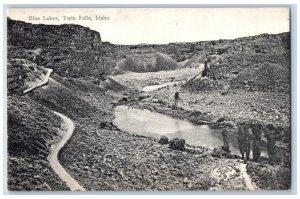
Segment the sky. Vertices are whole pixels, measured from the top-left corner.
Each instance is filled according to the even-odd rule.
[[[102,41],[108,41],[115,44],[138,44],[142,43],[161,44],[165,44],[173,42],[189,42],[224,39],[232,39],[240,37],[257,35],[264,33],[273,34],[290,31],[289,8],[42,8],[9,8],[7,14],[10,18],[36,24],[65,24],[69,23],[82,25],[97,31],[101,34]],[[49,16],[58,18],[58,20],[44,20]],[[100,16],[102,20],[96,20],[96,16]],[[67,20],[71,15],[73,20]],[[89,16],[91,20],[82,20],[88,18]]]

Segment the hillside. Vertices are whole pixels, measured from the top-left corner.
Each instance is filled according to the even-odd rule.
[[[289,77],[290,61],[290,34],[288,33],[275,34],[277,35],[267,34],[263,34],[255,36],[233,39],[235,40],[221,40],[211,42],[209,47],[205,49],[206,56],[210,70],[209,79],[204,79],[200,78],[201,74],[199,72],[199,77],[190,80],[182,87],[191,91],[207,91],[225,89],[225,93],[229,89],[244,89],[248,91],[261,91],[284,92],[289,92],[290,76]],[[193,60],[193,59],[187,61],[186,64]]]
[[[266,62],[279,64],[289,69],[289,59],[290,33],[272,34],[265,34],[228,40],[223,39],[211,41],[204,41],[185,43],[172,43],[160,45],[145,44],[135,45],[118,45],[107,42],[101,42],[100,33],[79,25],[70,24],[58,25],[53,25],[33,24],[12,20],[8,18],[8,51],[11,58],[30,55],[32,51],[39,49],[41,54],[35,58],[37,64],[54,69],[54,72],[64,77],[71,77],[76,78],[80,77],[93,80],[98,78],[97,76],[103,72],[107,74],[121,73],[120,69],[136,72],[141,72],[165,70],[165,66],[160,68],[156,63],[156,60],[164,56],[164,60],[169,60],[165,63],[172,63],[172,67],[167,67],[167,70],[176,68],[175,65],[182,67],[196,67],[203,63],[205,58],[208,58],[212,65],[217,61],[222,63],[229,73],[233,72],[236,73],[246,68],[252,64]]]
[[[191,153],[172,151],[166,146],[160,145],[157,141],[150,138],[139,137],[119,130],[111,123],[113,118],[113,107],[112,102],[121,94],[115,93],[92,92],[92,95],[89,91],[84,92],[79,89],[81,87],[73,84],[74,81],[62,78],[54,74],[47,85],[28,94],[28,99],[40,107],[43,107],[37,116],[34,111],[30,118],[32,119],[21,118],[19,123],[15,121],[14,117],[10,116],[14,121],[14,125],[9,127],[16,133],[14,134],[23,136],[21,143],[30,139],[28,143],[37,142],[39,136],[44,136],[53,131],[50,125],[54,124],[58,128],[60,123],[58,118],[53,114],[53,118],[48,118],[49,109],[61,112],[71,118],[76,125],[75,133],[61,154],[60,160],[62,164],[74,178],[88,190],[162,190],[183,189],[206,190],[216,182],[205,171],[215,169],[219,164],[232,165],[236,164],[236,160],[229,161],[225,163],[214,159],[210,156],[207,158],[197,158],[199,156]],[[17,187],[20,190],[60,190],[63,185],[58,189],[51,182],[35,181],[36,177],[39,180],[43,173],[28,175],[22,174],[22,170],[27,172],[27,167],[34,169],[38,168],[45,169],[44,165],[41,167],[35,163],[30,166],[30,161],[37,159],[38,162],[43,157],[35,153],[29,156],[29,163],[21,162],[25,149],[22,156],[13,155],[16,153],[13,149],[9,161],[10,167],[13,171],[9,171],[9,185],[13,188]],[[27,123],[31,120],[35,121],[39,119],[48,123],[43,123],[45,131],[21,131],[20,128],[38,128],[42,124],[36,123]],[[165,167],[166,164],[171,165],[173,173],[164,173],[168,170],[159,171],[157,168]],[[49,167],[47,178],[56,179],[57,183],[61,182]],[[184,176],[188,176],[190,183],[189,187],[182,181]],[[20,105],[13,103],[16,99],[12,99],[13,107],[9,109],[9,112],[14,109],[18,109]],[[163,154],[160,158],[150,155],[151,153],[158,154]],[[149,163],[157,171],[147,169]],[[37,137],[26,137],[27,134],[32,135],[39,133]],[[29,111],[27,108],[22,115],[27,116]],[[44,182],[42,188],[34,184]],[[16,171],[16,165],[11,164],[15,162],[20,162]],[[39,147],[27,147],[30,149],[39,150]],[[13,136],[12,136],[14,142],[19,141]],[[27,183],[29,184],[23,184],[18,178]],[[192,162],[198,162],[193,167]],[[183,161],[188,156],[188,161]],[[23,97],[18,100],[24,101]],[[151,182],[156,182],[150,186]],[[44,162],[45,166],[49,163]],[[15,116],[20,115],[12,113]],[[34,145],[40,146],[40,143]]]
[[[154,72],[161,71],[174,70],[176,69],[180,66],[177,62],[167,55],[160,53],[153,53],[149,54],[141,54],[128,56],[120,61],[118,64],[118,69],[120,74],[120,71],[143,72]]]
[[[160,45],[149,44],[141,45],[117,45],[106,42],[103,45],[104,56],[108,66],[114,67],[125,57],[131,57],[138,62],[140,61],[149,63],[151,58],[156,53],[161,53],[170,57],[180,64],[182,67],[186,66],[190,67],[191,66],[197,67],[200,63],[204,63],[204,59],[208,58],[213,65],[217,61],[221,62],[231,72],[237,72],[253,64],[266,62],[279,64],[289,69],[290,61],[289,55],[290,53],[290,33],[273,34],[264,34],[228,40],[223,39],[211,41],[188,42],[178,43],[172,43]],[[144,68],[144,64],[137,64],[142,68]],[[138,72],[139,68],[134,72]]]
[[[58,161],[70,176],[87,191],[102,191],[195,190],[244,190],[255,189],[248,186],[250,175],[260,189],[290,189],[290,159],[285,159],[291,153],[290,75],[289,50],[289,32],[273,35],[266,34],[229,40],[206,41],[187,43],[172,43],[164,45],[141,44],[137,45],[117,45],[101,41],[100,33],[78,25],[36,25],[8,19],[8,147],[8,186],[10,190],[29,190],[69,190],[69,186],[62,181],[49,164],[49,155],[54,146],[62,138],[62,134],[68,126],[54,111],[68,118],[73,125],[71,137],[59,153]],[[180,120],[208,129],[211,134],[220,134],[224,127],[223,121],[231,123],[229,141],[234,141],[240,133],[235,127],[239,125],[258,124],[263,127],[261,147],[271,146],[263,152],[269,157],[262,156],[257,163],[251,158],[249,162],[240,160],[240,156],[229,152],[224,154],[221,146],[196,144],[193,146],[186,144],[183,150],[175,150],[169,145],[160,144],[157,138],[145,136],[143,132],[149,128],[157,132],[158,125],[139,125],[138,135],[129,130],[125,132],[115,122],[117,105],[125,105],[124,110],[136,109],[152,114],[157,113],[172,117],[174,121],[167,125],[163,118],[160,125],[179,129]],[[189,132],[189,128],[182,128],[177,137],[187,134],[206,141],[206,136],[201,135],[202,130]],[[140,121],[149,121],[141,114],[134,114],[136,120],[125,121],[125,125],[131,127]],[[202,77],[203,63],[206,58],[211,69],[210,77]],[[23,91],[38,84],[46,79],[46,83],[26,94]],[[174,105],[174,95],[178,91],[180,98],[178,104]],[[49,78],[46,74],[49,68],[53,70]],[[268,155],[275,151],[274,158]],[[274,129],[265,130],[270,127]]]
[[[50,78],[48,84],[41,87],[29,93],[25,96],[15,95],[9,96],[8,103],[8,189],[14,191],[33,191],[31,190],[40,191],[44,190],[53,191],[68,190],[68,188],[54,172],[50,166],[48,160],[52,145],[61,139],[60,129],[62,121],[53,111],[62,113],[77,121],[76,132],[80,131],[85,128],[86,123],[82,125],[82,122],[75,118],[86,118],[86,121],[98,126],[101,123],[110,123],[112,115],[110,110],[107,106],[99,108],[89,102],[85,97],[94,99],[93,96],[98,96],[97,102],[102,101],[107,101],[108,103],[112,101],[111,97],[106,97],[105,92],[109,90],[109,87],[101,88],[89,82],[78,80],[63,78],[54,73]]]
[[[283,66],[276,64],[265,63],[263,64],[256,64],[242,71],[238,76],[231,80],[230,84],[232,88],[242,88],[248,90],[254,91],[258,90],[263,91],[268,91],[285,92],[289,93],[290,87],[289,70]]]
[[[61,120],[46,107],[41,105],[28,97],[15,97],[12,96],[8,98],[8,189],[12,191],[39,191],[46,190],[50,191],[55,190],[68,190],[67,186],[54,173],[47,160],[50,150],[51,145],[58,139],[60,139],[60,135],[58,134],[58,130],[61,124]]]
[[[33,61],[29,59],[18,58],[14,58],[12,59],[8,59],[7,70],[8,93],[11,95],[14,94],[21,94],[25,91],[24,90],[32,87],[37,84],[44,81],[47,71],[45,68],[38,65]]]
[[[22,57],[29,57],[31,51],[39,49],[40,51],[39,55],[35,58],[37,64],[53,69],[56,74],[67,77],[82,77],[93,76],[97,70],[99,59],[94,59],[100,56],[101,37],[99,33],[83,26],[71,24],[57,25],[32,24],[19,21],[11,20],[9,17],[7,21],[7,27],[8,35],[7,39],[9,58]]]

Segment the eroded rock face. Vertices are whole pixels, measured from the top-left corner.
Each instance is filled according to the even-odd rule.
[[[42,82],[45,75],[46,75],[47,71],[47,70],[40,66],[39,66],[31,60],[18,58],[12,59],[9,58],[7,68],[8,93],[9,95],[16,94],[20,94],[22,95],[24,90],[31,87],[31,86],[36,84],[38,82]]]
[[[13,20],[8,18],[7,22],[8,26],[8,44],[14,46],[21,46],[25,48],[31,49],[38,48],[61,48],[65,47],[77,49],[85,49],[83,48],[95,49],[100,46],[101,38],[100,33],[89,28],[78,25],[71,24],[55,25],[35,24],[27,23],[20,21]]]
[[[203,91],[221,90],[225,89],[224,88],[224,84],[219,81],[216,81],[212,79],[198,77],[190,81],[186,82],[182,87],[192,92]]]
[[[161,144],[168,144],[169,143],[169,139],[165,136],[161,136],[159,142]]]
[[[278,64],[270,63],[267,62],[263,63],[259,63],[247,68],[241,72],[238,76],[232,79],[230,83],[232,88],[236,88],[243,89],[250,91],[262,91],[285,92],[289,92],[289,83],[290,85],[289,76],[289,72],[288,68],[282,65]]]
[[[183,150],[181,151],[185,150],[185,140],[181,138],[174,138],[170,140],[169,145],[170,148],[176,150]]]
[[[99,50],[101,43],[101,38],[100,33],[83,26],[71,24],[57,25],[32,24],[13,20],[8,18],[7,23],[8,34],[7,35],[8,55],[9,59],[16,58],[28,59],[33,56],[33,58],[37,65],[44,66],[48,68],[55,69],[55,73],[61,75],[59,76],[76,78],[77,77],[93,76],[100,72],[85,66],[96,66],[99,62],[100,57]],[[37,49],[32,53],[32,49]]]

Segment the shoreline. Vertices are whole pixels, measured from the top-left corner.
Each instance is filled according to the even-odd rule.
[[[228,172],[237,167],[243,161],[237,158],[215,157],[210,150],[209,152],[206,148],[189,146],[186,151],[179,151],[170,149],[168,145],[160,145],[157,140],[146,137],[138,136],[118,130],[112,123],[114,116],[114,106],[120,102],[125,93],[130,100],[138,97],[140,93],[133,93],[128,91],[114,92],[85,92],[81,90],[72,90],[68,88],[67,80],[53,76],[55,81],[49,81],[48,86],[43,89],[37,89],[30,97],[38,102],[51,109],[59,112],[67,116],[74,121],[76,128],[74,133],[68,144],[62,150],[59,157],[59,161],[69,174],[75,179],[88,191],[135,191],[142,190],[146,191],[150,190],[154,191],[163,190],[168,191],[175,190],[188,191],[195,190],[199,191],[204,190],[208,190],[213,187],[217,186],[227,190],[248,190],[245,180],[240,174],[239,169],[234,169],[234,174],[227,178],[216,179],[211,173],[216,169],[221,172]],[[142,99],[134,101],[138,106],[148,104],[152,106],[152,102],[149,103]],[[257,182],[255,171],[249,175]],[[268,164],[263,164],[257,168],[269,168]],[[282,183],[276,177],[274,184]],[[261,183],[257,183],[258,187],[262,186],[266,178]],[[191,114],[191,118],[197,118],[198,115]],[[167,108],[172,114],[172,106]],[[164,106],[160,110],[165,111]],[[284,185],[281,189],[285,189]]]

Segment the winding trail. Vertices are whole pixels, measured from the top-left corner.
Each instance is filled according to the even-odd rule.
[[[87,191],[67,172],[59,162],[58,157],[58,155],[60,151],[72,136],[75,129],[75,125],[71,119],[60,113],[53,111],[54,113],[55,114],[59,116],[63,121],[63,126],[65,131],[60,141],[50,149],[50,153],[48,157],[48,158],[50,165],[55,172],[67,185],[70,189],[72,191]],[[24,95],[30,92],[47,84],[49,80],[50,76],[53,71],[52,69],[47,69],[48,71],[44,81],[35,86],[30,88],[23,91]]]
[[[250,190],[248,191],[260,190],[252,180],[250,176],[247,172],[246,165],[248,164],[236,162],[234,163],[221,166],[221,165],[214,169],[211,173],[211,178],[212,176],[216,180],[216,184],[209,189],[214,191],[218,190]]]
[[[48,70],[44,81],[37,85],[33,87],[27,89],[23,91],[23,94],[27,94],[29,92],[33,91],[33,90],[38,88],[48,83],[49,79],[50,76],[53,71],[52,69],[46,69]]]
[[[243,175],[246,185],[246,187],[251,191],[256,190],[259,188],[252,182],[251,178],[247,172],[246,165],[247,164],[240,164],[239,168],[240,167],[241,174]]]
[[[67,185],[71,190],[72,191],[86,191],[75,179],[71,177],[71,176],[63,167],[59,162],[58,157],[59,152],[62,148],[68,141],[71,137],[75,129],[75,125],[72,121],[71,119],[60,113],[54,111],[54,113],[60,117],[63,121],[65,125],[65,132],[62,138],[54,147],[50,152],[50,155],[48,156],[50,164],[53,169],[56,173]]]

